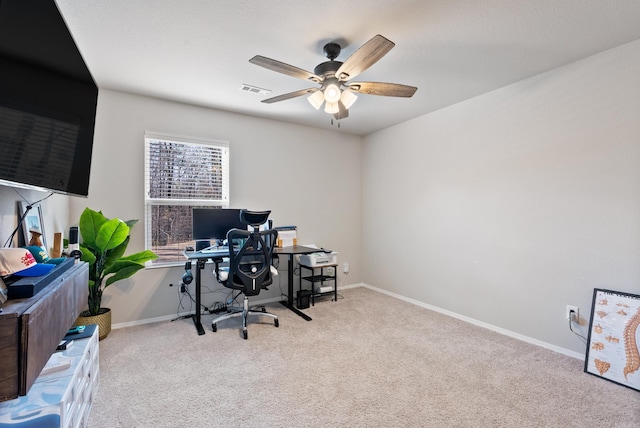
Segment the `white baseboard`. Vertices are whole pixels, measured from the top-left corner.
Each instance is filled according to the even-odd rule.
[[[485,328],[510,337],[538,346],[584,361],[584,355],[579,353],[526,336],[468,317],[413,299],[382,289],[375,287],[365,283],[357,283],[337,287],[341,290],[363,287],[370,289],[407,302],[426,309],[443,314],[480,327]],[[177,317],[190,314],[192,312],[186,312],[182,314],[176,314],[128,322],[113,324],[111,329],[117,329],[157,322],[169,321]],[[252,301],[252,304],[259,305],[277,302],[281,301],[281,297],[274,297],[261,300]]]
[[[584,361],[584,355],[571,350],[554,345],[508,330],[468,317],[416,300],[366,284],[361,285],[370,289],[413,304],[460,320],[519,340],[538,346]]]
[[[112,330],[113,330],[141,325],[158,322],[169,321],[173,319],[176,319],[182,316],[190,315],[189,311],[184,313],[163,316],[154,318],[149,318],[145,319],[119,323],[112,324]]]

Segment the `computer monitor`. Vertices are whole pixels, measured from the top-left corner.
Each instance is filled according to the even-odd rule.
[[[225,239],[228,231],[234,228],[243,229],[247,229],[246,225],[240,221],[240,209],[227,209],[205,208],[192,208],[192,231],[193,239],[197,241],[214,241],[219,244]]]

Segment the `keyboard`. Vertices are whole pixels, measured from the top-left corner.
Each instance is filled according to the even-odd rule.
[[[199,252],[204,253],[212,253],[222,251],[228,251],[228,247],[223,247],[211,246],[200,250]]]
[[[211,246],[203,249],[198,252],[205,254],[210,253],[215,253],[223,251],[228,251],[229,247],[221,247]],[[234,247],[234,251],[239,251],[240,247]]]

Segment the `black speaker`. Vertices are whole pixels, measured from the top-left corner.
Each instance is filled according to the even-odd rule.
[[[297,303],[297,307],[300,309],[306,309],[310,307],[310,299],[311,291],[307,290],[302,290],[298,292],[297,298],[298,302]]]
[[[71,226],[69,232],[69,246],[68,244],[69,257],[77,259],[76,261],[80,259],[82,255],[82,253],[79,248],[79,231],[77,226]]]
[[[78,244],[79,240],[79,236],[78,227],[76,226],[71,226],[69,232],[69,245]]]

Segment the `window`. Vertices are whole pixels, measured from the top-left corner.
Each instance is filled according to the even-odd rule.
[[[146,247],[158,254],[159,258],[153,261],[153,265],[168,264],[185,261],[183,253],[186,246],[193,246],[191,209],[195,207],[212,207],[227,208],[229,199],[229,151],[228,142],[205,140],[168,135],[145,133],[145,235]]]

